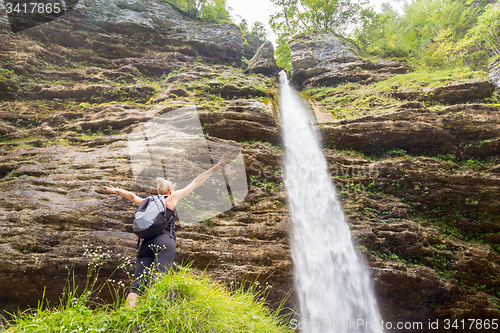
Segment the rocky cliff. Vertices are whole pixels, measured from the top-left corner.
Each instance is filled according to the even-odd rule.
[[[251,187],[247,199],[234,209],[203,224],[178,226],[177,262],[194,261],[196,267],[205,269],[222,282],[246,279],[273,282],[272,300],[277,301],[291,288],[292,269],[288,248],[285,200],[278,170],[283,150],[272,145],[280,142],[274,96],[277,87],[275,79],[261,75],[244,75],[240,66],[243,50],[240,30],[234,25],[201,22],[187,18],[164,2],[82,1],[73,11],[49,23],[14,35],[5,28],[0,35],[1,87],[0,125],[1,143],[0,254],[1,306],[10,309],[36,305],[46,286],[46,297],[53,302],[57,301],[67,278],[67,269],[73,268],[80,283],[85,280],[88,260],[83,255],[83,245],[101,246],[104,252],[112,251],[111,260],[104,266],[101,276],[111,274],[118,262],[118,254],[135,257],[136,238],[130,231],[135,207],[127,200],[103,190],[109,182],[144,196],[151,194],[135,185],[130,163],[127,136],[139,124],[171,110],[195,104],[208,141],[238,140],[241,144],[248,175],[258,176],[264,171],[275,170],[267,185]],[[127,278],[122,272],[115,280]]]
[[[383,80],[395,74],[407,73],[411,69],[403,63],[392,61],[381,61],[375,62],[363,60],[357,56],[357,49],[354,44],[337,36],[328,34],[303,34],[294,37],[289,43],[291,52],[292,74],[292,80],[298,87],[309,86],[329,86],[344,82],[361,82],[368,83]]]
[[[0,135],[0,263],[1,307],[11,310],[29,305],[36,306],[46,285],[46,296],[55,303],[67,278],[67,268],[74,267],[78,281],[83,284],[88,262],[82,245],[101,246],[112,255],[100,275],[104,277],[114,271],[120,255],[135,256],[136,237],[130,231],[135,207],[127,200],[103,190],[110,183],[144,196],[151,193],[135,185],[126,138],[140,124],[182,106],[195,105],[208,142],[235,141],[241,146],[250,189],[246,199],[228,212],[195,225],[178,225],[176,262],[191,260],[221,282],[246,279],[272,284],[270,302],[276,302],[293,287],[288,235],[290,226],[282,180],[282,151],[276,96],[278,89],[275,77],[243,72],[241,65],[243,50],[239,28],[233,25],[193,21],[163,2],[82,1],[73,11],[38,28],[14,34],[4,29],[0,35]],[[498,188],[499,184],[499,111],[490,83],[479,74],[456,74],[435,83],[412,75],[407,65],[397,61],[361,59],[349,43],[331,35],[313,36],[303,35],[291,42],[294,84],[304,88],[303,95],[311,102],[324,143],[324,151],[360,253],[369,265],[384,321],[398,322],[456,319],[500,319],[498,306],[500,257]]]

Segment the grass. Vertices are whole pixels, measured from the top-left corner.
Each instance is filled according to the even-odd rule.
[[[348,83],[332,87],[325,87],[308,89],[304,90],[302,94],[304,98],[311,100],[317,101],[325,111],[331,115],[333,119],[353,119],[364,116],[371,115],[379,115],[394,111],[396,107],[405,102],[390,96],[390,93],[397,90],[412,91],[423,91],[424,89],[455,84],[474,82],[488,79],[487,73],[480,71],[472,71],[466,68],[455,68],[455,69],[436,71],[430,71],[422,70],[402,75],[397,75],[386,80],[368,85],[364,85],[359,83]],[[428,106],[436,104],[432,102],[425,102]]]
[[[258,281],[245,291],[241,286],[230,290],[217,283],[210,281],[209,277],[202,273],[195,274],[186,269],[182,269],[177,273],[170,272],[157,278],[155,284],[146,290],[146,294],[139,300],[137,309],[124,308],[124,297],[116,297],[114,305],[97,305],[84,293],[78,297],[74,288],[57,308],[44,308],[40,305],[36,308],[14,316],[14,324],[6,331],[13,332],[164,332],[292,332],[287,326],[286,318],[277,314],[282,308],[283,301],[277,311],[273,312],[265,306],[265,297],[268,291],[259,291]]]
[[[5,143],[6,144],[11,143],[15,143],[29,141],[37,140],[40,138],[34,137],[25,137],[21,138],[18,138],[14,139],[6,140],[1,141],[1,143]]]
[[[473,71],[468,68],[456,68],[447,70],[429,71],[424,70],[413,72],[403,75],[398,75],[383,81],[373,84],[378,89],[420,90],[424,88],[432,88],[442,86],[449,84],[457,84],[475,82],[488,79],[488,75],[486,72],[478,71]]]

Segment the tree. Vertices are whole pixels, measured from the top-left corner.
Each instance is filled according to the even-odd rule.
[[[291,69],[290,50],[288,45],[288,41],[293,35],[303,32],[325,32],[340,33],[342,29],[352,23],[358,15],[361,8],[359,4],[349,0],[271,0],[277,9],[277,12],[271,15],[269,23],[278,36],[277,42],[278,46],[275,51],[278,66],[289,70]]]
[[[223,20],[226,21],[230,21],[230,15],[228,10],[226,6],[225,0],[206,0],[205,4],[202,8],[201,14],[199,17],[205,20],[210,21],[219,21]]]
[[[271,16],[270,24],[275,31],[279,34],[286,32],[291,36],[299,32],[311,31],[340,33],[342,29],[355,21],[361,8],[360,3],[356,3],[350,0],[270,0],[279,11]]]
[[[230,20],[229,10],[227,10],[225,0],[165,0],[169,3],[173,5],[182,11],[193,17],[201,18],[201,19],[209,21]]]
[[[361,8],[360,3],[355,3],[349,0],[302,0],[301,3],[304,9],[302,16],[302,20],[309,30],[323,32],[331,32],[340,33],[343,28],[356,21]]]
[[[270,15],[270,20],[269,22],[272,29],[279,35],[286,33],[290,36],[298,32],[298,24],[294,18],[297,17],[297,4],[298,0],[270,0],[279,10],[274,14]]]
[[[291,57],[291,53],[288,42],[291,36],[287,33],[284,33],[278,36],[277,43],[277,47],[275,51],[276,61],[277,66],[284,69],[285,71],[289,72],[292,70]]]
[[[250,29],[250,34],[256,36],[261,40],[266,40],[267,34],[268,34],[266,29],[263,23],[258,21],[254,21]]]
[[[420,64],[431,67],[448,67],[458,65],[460,60],[459,51],[467,43],[462,41],[466,35],[469,36],[481,14],[485,9],[488,0],[415,0],[406,6],[403,16],[398,15],[387,5],[383,5],[381,15],[368,8],[361,10],[360,22],[353,35],[359,47],[374,55],[389,57],[406,57],[416,64]],[[491,21],[478,28],[478,32],[488,31],[487,26],[495,23]],[[478,43],[487,45],[487,41]],[[479,60],[479,53],[474,57]]]
[[[207,0],[167,0],[167,2],[168,2],[176,7],[181,10],[192,16],[197,17],[198,17],[198,13],[200,9],[204,4]]]
[[[384,30],[386,23],[389,18],[389,15],[380,14],[374,11],[373,8],[369,7],[361,10],[360,14],[360,18],[361,26],[357,28],[354,32],[354,39],[360,47],[362,49],[367,52],[367,48],[373,46],[375,42],[383,38],[384,34]]]
[[[463,52],[467,52],[469,50],[485,50],[489,56],[495,56],[500,54],[500,5],[494,6],[489,5],[483,14],[478,19],[477,23],[473,28],[469,30],[465,37],[459,45],[459,49]]]
[[[248,27],[248,23],[246,19],[242,19],[240,23],[239,24],[240,30],[245,33],[247,31]]]

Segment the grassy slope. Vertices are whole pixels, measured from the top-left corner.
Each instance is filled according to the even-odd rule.
[[[402,75],[398,75],[383,81],[368,85],[364,85],[357,83],[348,83],[332,87],[326,87],[307,89],[304,92],[305,97],[313,100],[319,103],[325,111],[330,112],[334,119],[352,119],[368,115],[378,115],[391,112],[403,102],[389,95],[395,90],[412,91],[420,91],[426,88],[432,88],[454,84],[467,83],[481,81],[487,79],[488,75],[484,72],[477,72],[462,68],[449,69],[451,70],[427,71],[421,70]],[[429,102],[427,106],[434,106],[438,107],[443,105],[437,102]]]
[[[218,284],[211,282],[208,277],[202,274],[194,274],[184,269],[177,273],[169,273],[158,279],[156,284],[151,287],[140,301],[136,310],[123,307],[123,300],[112,306],[97,306],[87,297],[71,298],[57,308],[40,309],[15,316],[15,324],[7,331],[14,332],[178,332],[288,332],[282,317],[270,312],[264,305],[266,291],[260,291],[259,285],[252,285],[246,292],[241,288],[230,291]]]

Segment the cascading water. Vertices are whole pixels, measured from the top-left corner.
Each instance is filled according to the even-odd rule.
[[[296,289],[298,293],[302,319],[294,324],[304,332],[382,332],[380,316],[367,270],[356,254],[351,238],[351,234],[335,192],[320,145],[319,140],[310,123],[310,112],[301,98],[290,86],[285,73],[281,71],[280,76],[281,94],[280,101],[286,153],[285,172],[285,182],[293,226],[291,238],[292,256],[294,261]]]

